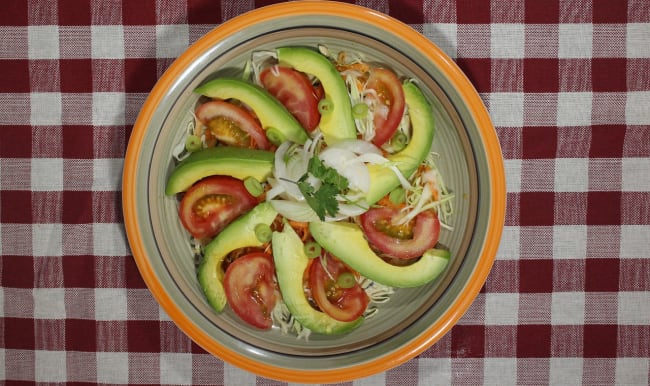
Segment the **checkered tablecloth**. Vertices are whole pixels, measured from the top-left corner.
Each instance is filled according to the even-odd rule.
[[[349,383],[353,385],[514,384],[601,384],[646,385],[650,382],[650,3],[646,0],[516,0],[369,0],[355,2],[389,14],[411,25],[442,48],[468,75],[488,108],[503,148],[508,189],[506,225],[494,268],[474,304],[451,332],[419,356],[395,369]],[[30,383],[183,384],[268,385],[279,383],[235,368],[200,349],[174,325],[150,295],[137,270],[125,236],[120,197],[123,159],[131,128],[147,93],[172,60],[202,35],[224,20],[273,1],[161,0],[1,0],[0,13],[0,380]]]

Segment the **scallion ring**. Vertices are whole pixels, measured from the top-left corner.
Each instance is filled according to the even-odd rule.
[[[368,113],[368,106],[364,103],[361,102],[354,105],[352,110],[354,118],[358,119],[362,119],[366,117]]]
[[[318,110],[320,114],[329,113],[331,113],[334,107],[333,103],[328,99],[324,98],[319,101],[318,106]]]
[[[404,149],[406,147],[407,143],[407,137],[403,132],[399,131],[392,137],[391,142],[390,142],[395,149],[395,151],[400,151]]]
[[[199,150],[202,148],[202,144],[201,140],[198,136],[194,135],[188,135],[185,141],[185,149],[189,152],[194,152]]]
[[[307,242],[304,246],[304,251],[307,257],[310,258],[315,258],[321,255],[321,247],[318,243],[311,241],[313,242]]]
[[[354,275],[350,272],[343,272],[338,276],[337,281],[337,285],[342,288],[347,289],[354,287],[356,283],[356,279]]]
[[[277,129],[273,127],[270,127],[266,129],[265,134],[269,141],[276,145],[279,145],[286,141],[286,137],[285,136],[282,132]]]
[[[272,236],[272,230],[270,226],[266,224],[262,223],[260,223],[255,226],[254,231],[256,237],[260,242],[265,243],[269,242],[271,240]]]
[[[246,189],[252,196],[257,197],[261,195],[264,191],[262,184],[255,178],[253,177],[246,177],[243,181]]]

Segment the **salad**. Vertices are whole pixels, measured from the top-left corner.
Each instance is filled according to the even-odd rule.
[[[386,66],[370,62],[361,55],[348,52],[331,52],[326,46],[312,47],[285,47],[252,53],[241,78],[218,78],[205,82],[195,91],[202,96],[180,143],[174,150],[175,166],[167,182],[166,193],[178,199],[179,217],[196,251],[198,280],[210,305],[219,313],[229,306],[246,324],[261,329],[277,327],[305,338],[311,333],[332,334],[348,332],[378,312],[376,304],[388,301],[395,288],[417,287],[433,281],[447,266],[451,253],[438,243],[441,228],[451,228],[448,224],[453,212],[453,197],[436,165],[438,155],[430,151],[434,133],[433,112],[415,80],[403,78]]]

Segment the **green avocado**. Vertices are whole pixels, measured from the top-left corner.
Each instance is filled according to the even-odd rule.
[[[356,128],[353,117],[351,104],[347,88],[344,80],[334,65],[327,57],[312,49],[304,47],[282,47],[277,49],[278,60],[282,64],[288,65],[297,70],[316,77],[320,82],[330,105],[326,111],[321,112],[319,127],[327,144],[332,144],[342,140],[357,138]]]
[[[167,195],[172,195],[186,190],[202,178],[213,175],[228,175],[242,180],[248,177],[253,177],[261,182],[265,181],[272,173],[274,158],[274,153],[269,151],[254,149],[240,148],[224,146],[218,146],[197,151],[181,162],[173,171],[168,180],[165,191]]]
[[[338,334],[347,332],[358,326],[364,320],[363,316],[352,322],[343,322],[333,319],[328,315],[313,308],[309,303],[304,293],[303,286],[304,273],[308,266],[309,259],[304,252],[304,245],[291,226],[285,226],[283,232],[274,232],[272,236],[273,254],[278,282],[283,299],[292,315],[305,327],[316,333],[329,334]]]
[[[206,246],[204,256],[198,268],[198,279],[201,287],[209,303],[216,311],[221,312],[227,303],[226,297],[223,285],[224,273],[221,267],[223,261],[227,254],[237,249],[248,247],[259,247],[263,245],[258,239],[255,233],[255,227],[259,224],[271,225],[278,214],[269,203],[261,203],[248,212],[231,223]]]
[[[240,79],[224,78],[219,78],[207,82],[196,89],[195,92],[212,98],[227,99],[235,99],[240,101],[249,107],[254,111],[262,126],[266,130],[273,128],[283,136],[285,140],[289,140],[302,145],[308,138],[307,134],[302,126],[284,106],[265,89],[254,84]]]
[[[393,287],[403,288],[420,286],[434,280],[445,268],[449,262],[450,252],[439,249],[430,249],[415,263],[405,266],[395,266],[386,262],[371,249],[359,226],[353,223],[329,222],[311,222],[309,228],[315,240],[323,247],[365,277],[378,283]]]
[[[412,128],[412,136],[406,147],[399,152],[387,157],[391,164],[395,165],[406,178],[412,175],[430,152],[435,128],[432,108],[420,89],[413,82],[403,84],[405,99]],[[367,203],[372,205],[401,184],[394,171],[382,165],[376,164],[368,164],[370,175],[370,188],[366,196]]]

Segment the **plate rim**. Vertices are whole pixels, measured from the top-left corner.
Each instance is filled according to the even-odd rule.
[[[134,124],[125,155],[122,189],[122,197],[125,228],[133,256],[140,273],[153,296],[177,326],[206,351],[236,366],[265,377],[287,381],[315,383],[332,382],[362,378],[393,368],[415,357],[444,336],[467,310],[478,294],[485,281],[495,259],[505,220],[506,193],[504,165],[499,141],[486,108],[471,82],[453,61],[431,41],[408,25],[381,12],[353,4],[317,0],[281,3],[258,8],[221,23],[194,43],[175,60],[160,78],[145,101]],[[341,17],[377,26],[408,41],[418,51],[437,66],[455,87],[475,122],[485,150],[490,191],[488,228],[479,259],[472,278],[442,317],[412,340],[396,350],[376,359],[344,367],[325,370],[291,369],[260,362],[240,354],[219,343],[187,319],[159,282],[151,264],[144,244],[141,240],[139,221],[136,215],[135,184],[141,148],[147,127],[159,103],[180,74],[190,66],[195,58],[205,53],[218,41],[258,22],[266,22],[280,18],[307,16],[320,15]]]

